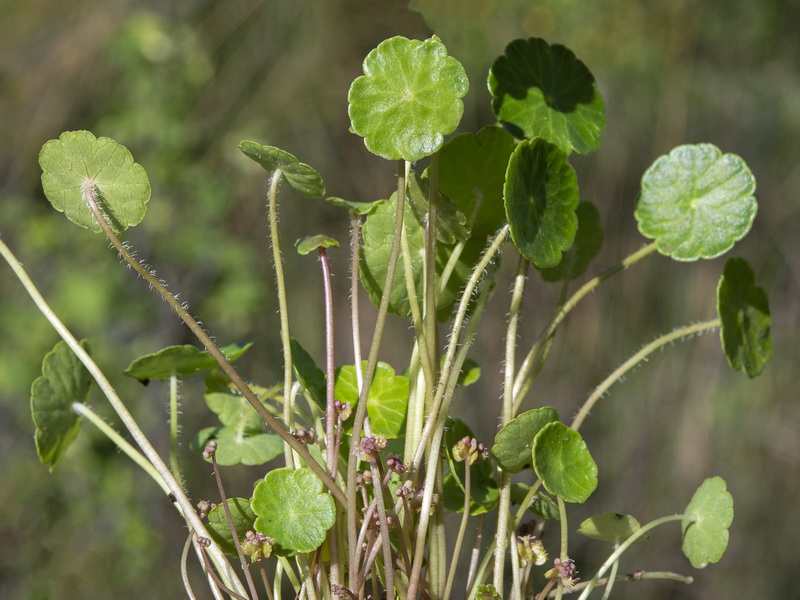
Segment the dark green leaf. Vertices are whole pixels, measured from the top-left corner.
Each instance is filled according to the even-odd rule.
[[[575,211],[579,202],[579,197],[576,174],[563,153],[554,145],[540,138],[519,144],[510,158],[504,190],[506,215],[511,228],[512,240],[523,255],[539,267],[546,268],[554,267],[561,262],[563,253],[573,245],[578,225],[578,219]]]
[[[593,204],[587,201],[579,202],[576,212],[578,219],[578,227],[574,244],[563,256],[561,263],[555,267],[547,269],[539,269],[543,279],[548,282],[565,281],[571,281],[581,276],[588,268],[601,249],[604,239],[604,235],[598,210]]]
[[[517,138],[541,137],[555,144],[567,155],[573,150],[581,154],[587,154],[596,150],[600,143],[600,132],[605,129],[604,105],[593,76],[584,63],[577,59],[572,51],[559,44],[550,45],[540,38],[516,39],[505,48],[505,54],[497,59],[491,69],[489,77],[489,88],[493,97],[492,108],[501,123]]]
[[[140,380],[166,380],[173,376],[180,378],[188,377],[212,370],[218,366],[216,360],[206,351],[202,351],[191,345],[180,345],[167,347],[155,353],[142,356],[132,362],[124,372],[127,376]],[[254,342],[239,342],[220,348],[223,355],[231,362],[237,359],[252,346]]]
[[[714,477],[705,480],[695,493],[685,511],[693,520],[684,522],[682,526],[683,536],[682,550],[695,568],[703,568],[720,560],[727,547],[729,536],[728,530],[732,522],[734,513],[732,495],[727,491],[725,481],[720,477]]]
[[[143,167],[135,162],[128,149],[109,138],[97,138],[89,131],[74,131],[62,133],[58,140],[51,140],[44,144],[39,155],[44,193],[55,209],[63,213],[73,223],[96,232],[102,231],[84,197],[86,186],[90,186],[100,207],[108,218],[111,226],[118,233],[139,223],[144,217],[151,190],[147,175]]]
[[[327,395],[325,374],[316,365],[313,359],[305,350],[296,339],[292,338],[290,343],[291,347],[293,369],[296,377],[301,384],[320,408],[324,411],[327,403],[326,398]]]
[[[759,375],[772,354],[773,347],[770,329],[771,318],[767,296],[764,290],[756,285],[753,272],[746,260],[739,258],[731,258],[726,262],[717,290],[717,310],[722,323],[721,332],[721,341],[723,350],[731,367],[744,373],[753,378]]]
[[[218,464],[224,466],[228,465],[241,464],[253,466],[265,464],[283,452],[283,442],[277,434],[267,433],[247,434],[243,431],[234,431],[223,426],[203,428],[190,443],[190,448],[195,452],[201,454],[210,440],[215,439],[217,443],[216,459]]]
[[[263,480],[255,488],[251,506],[257,516],[254,528],[275,540],[277,554],[283,556],[290,555],[296,552],[313,552],[324,542],[327,532],[335,523],[335,508],[333,499],[324,489],[322,483],[313,472],[307,469],[278,468],[269,472]]]
[[[207,526],[210,536],[227,555],[238,556],[232,537],[224,506],[220,503],[209,512]],[[246,531],[253,531],[256,516],[250,505],[250,500],[245,498],[229,498],[227,502],[238,538],[240,542],[244,539]]]
[[[380,43],[365,59],[363,65],[364,75],[354,80],[348,95],[350,117],[353,131],[364,138],[366,147],[372,152],[387,159],[416,161],[437,151],[442,145],[443,137],[456,129],[463,113],[462,97],[467,93],[468,82],[464,69],[457,60],[448,56],[446,48],[436,37],[421,41],[396,36]]]
[[[502,128],[491,126],[482,129],[475,134],[466,133],[457,135],[444,144],[440,152],[439,188],[443,193],[451,198],[462,212],[470,218],[477,205],[479,211],[472,228],[473,236],[485,236],[494,234],[505,221],[506,217],[503,202],[503,187],[509,158],[515,147],[514,138]]]
[[[516,473],[532,467],[532,446],[537,433],[547,424],[559,420],[558,412],[553,407],[544,407],[521,413],[497,433],[491,450],[492,454],[501,468],[510,473]]]
[[[244,154],[261,165],[268,172],[280,171],[282,175],[292,188],[308,197],[320,197],[325,195],[325,188],[318,172],[308,165],[300,162],[295,156],[283,150],[251,141],[242,141],[238,147]]]
[[[535,470],[547,491],[554,495],[559,496],[568,502],[582,503],[588,498],[597,486],[597,467],[579,433],[559,422],[553,422],[544,426],[535,437],[533,448],[533,462]]]
[[[65,342],[59,341],[50,352],[45,355],[42,366],[42,375],[35,380],[32,385],[30,402],[32,417],[35,427],[35,440],[38,456],[43,464],[49,464],[50,472],[54,469],[79,432],[80,419],[71,407],[73,403],[85,404],[88,398],[92,380],[88,371]],[[91,349],[87,340],[82,340],[80,344],[88,353]]]
[[[716,146],[708,144],[678,146],[667,155],[659,157],[644,174],[635,213],[640,232],[646,237],[654,239],[659,252],[678,261],[692,261],[702,258],[710,259],[722,255],[749,232],[757,211],[757,203],[755,197],[755,179],[742,158],[732,154],[723,154]]]

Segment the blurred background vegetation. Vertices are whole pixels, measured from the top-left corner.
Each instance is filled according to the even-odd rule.
[[[258,344],[240,363],[246,376],[265,385],[281,380],[281,365],[264,204],[267,177],[235,149],[242,138],[282,147],[321,171],[330,194],[361,201],[389,196],[394,167],[369,154],[348,128],[346,93],[367,52],[388,36],[428,37],[432,27],[467,68],[472,82],[461,130],[472,131],[492,120],[485,80],[489,65],[514,37],[537,36],[569,46],[593,71],[606,102],[608,123],[599,152],[575,159],[583,197],[599,205],[607,242],[594,272],[642,246],[632,214],[640,176],[654,159],[680,143],[709,142],[745,158],[758,179],[759,213],[751,235],[731,252],[749,259],[771,300],[775,356],[761,377],[751,382],[729,369],[713,334],[666,349],[650,364],[642,365],[598,405],[583,432],[599,465],[601,486],[589,505],[575,509],[574,525],[593,512],[631,513],[643,521],[681,510],[703,477],[723,475],[737,503],[729,550],[721,562],[697,573],[695,584],[643,583],[617,587],[618,598],[796,597],[800,522],[800,407],[796,383],[800,286],[800,36],[800,4],[789,0],[744,1],[620,0],[592,3],[575,0],[445,0],[411,3],[429,10],[427,22],[404,1],[258,0],[108,1],[0,0],[0,232],[71,330],[91,340],[97,358],[144,427],[166,454],[166,388],[156,382],[145,388],[120,376],[132,359],[170,344],[193,343],[175,316],[119,263],[102,238],[68,224],[42,197],[37,156],[41,144],[66,130],[87,129],[125,144],[149,173],[154,192],[145,221],[126,236],[223,344],[252,337]],[[160,491],[88,424],[53,475],[36,459],[28,404],[30,384],[40,371],[41,359],[58,339],[5,266],[0,266],[0,525],[0,598],[174,598],[182,595],[177,561],[186,531]],[[679,325],[713,317],[716,285],[724,259],[682,265],[655,256],[606,283],[571,315],[526,406],[553,404],[568,418],[598,381],[644,342]],[[337,208],[296,196],[285,185],[280,213],[294,333],[319,361],[322,356],[320,283],[315,259],[296,256],[290,244],[302,235],[324,232],[346,242],[347,217]],[[484,366],[482,382],[464,391],[452,412],[469,422],[483,441],[492,441],[500,388],[499,364],[507,299],[497,292],[473,355]],[[623,571],[671,569],[691,574],[675,528],[656,532],[622,564]],[[558,291],[533,279],[520,339],[527,348],[549,317]],[[202,399],[202,381],[190,380],[183,389],[184,437],[213,422]],[[187,481],[193,498],[215,498],[208,468],[183,445]],[[263,469],[230,467],[228,493],[246,496]],[[333,256],[338,307],[347,304],[347,244]],[[595,542],[573,542],[582,575],[589,576],[602,554]],[[340,311],[338,363],[352,361],[346,310]],[[402,371],[409,356],[400,343],[384,344],[383,358]],[[96,391],[90,403],[112,423],[119,423]],[[388,335],[408,339],[408,326],[397,320]]]

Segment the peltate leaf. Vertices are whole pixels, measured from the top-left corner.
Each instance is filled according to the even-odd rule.
[[[216,440],[217,444],[216,457],[217,463],[224,466],[238,464],[251,465],[261,465],[271,460],[283,452],[283,442],[277,434],[267,433],[245,434],[243,426],[238,432],[223,426],[210,427],[200,430],[190,443],[190,448],[200,455],[210,440]]]
[[[350,201],[337,197],[329,197],[325,199],[336,206],[347,208],[359,215],[366,215],[372,212],[376,206],[381,201],[365,202]]]
[[[328,236],[319,234],[319,235],[301,237],[295,242],[295,246],[299,254],[306,255],[316,250],[320,247],[327,248],[339,248],[339,242]]]
[[[317,549],[325,539],[326,533],[335,523],[335,508],[333,498],[324,491],[322,483],[313,472],[307,469],[278,468],[269,472],[264,479],[256,486],[251,503],[252,508],[256,515],[255,529],[276,540],[276,554],[284,556],[299,552],[311,552]]]
[[[89,373],[71,349],[63,341],[59,341],[50,352],[45,355],[42,366],[42,375],[35,380],[32,385],[30,402],[32,417],[35,427],[35,440],[38,456],[43,464],[49,464],[50,472],[54,469],[79,432],[80,418],[72,409],[72,403],[86,404],[92,379]],[[91,349],[87,340],[82,340],[80,344],[87,352]]]
[[[290,342],[292,357],[292,364],[295,375],[305,389],[320,408],[324,411],[326,407],[326,381],[325,374],[316,365],[313,359],[297,340],[292,338]]]
[[[559,422],[553,422],[544,426],[535,437],[533,448],[533,460],[534,468],[547,491],[569,502],[583,503],[588,498],[597,486],[597,467],[579,433]]]
[[[771,318],[767,295],[761,287],[756,286],[753,272],[746,260],[739,258],[731,258],[726,262],[717,290],[717,310],[722,323],[721,332],[721,341],[723,350],[731,367],[744,373],[751,378],[758,376],[771,356],[773,348],[770,328]]]
[[[485,236],[494,234],[504,222],[506,217],[503,202],[503,187],[509,158],[515,147],[514,138],[501,127],[491,126],[482,129],[475,134],[464,133],[455,136],[443,145],[440,154],[439,189],[453,200],[461,212],[470,218],[477,205],[479,213],[475,218],[472,233],[476,236]]]
[[[641,528],[640,522],[632,516],[609,512],[594,516],[583,521],[578,529],[578,533],[587,537],[598,540],[619,543],[625,540]],[[636,540],[637,542],[642,541],[647,538],[643,536]]]
[[[212,370],[218,366],[216,360],[206,351],[202,351],[191,345],[180,345],[167,347],[155,353],[145,355],[133,361],[123,373],[128,376],[142,381],[155,380],[166,380],[173,376],[184,378]],[[237,359],[254,344],[248,341],[231,344],[220,349],[223,355],[231,362]]]
[[[732,522],[734,513],[732,495],[727,491],[725,481],[720,477],[714,477],[705,480],[695,493],[685,511],[686,516],[694,517],[692,521],[685,521],[682,526],[683,534],[682,550],[695,568],[703,568],[712,563],[719,561],[727,547],[729,536],[728,530]]]
[[[325,188],[318,172],[308,165],[299,161],[295,156],[278,148],[246,140],[239,143],[239,149],[247,156],[258,163],[266,170],[271,173],[280,170],[282,175],[292,188],[308,197],[321,197],[325,195]]]
[[[557,410],[551,407],[543,407],[522,413],[512,420],[502,429],[497,433],[491,452],[498,464],[507,472],[516,473],[532,467],[532,446],[537,433],[547,424],[560,420]]]
[[[749,232],[757,211],[757,203],[755,197],[755,179],[742,158],[732,154],[724,154],[713,144],[682,145],[656,160],[643,176],[635,213],[640,232],[647,238],[654,239],[659,252],[678,261],[692,261],[702,258],[710,259],[722,255]]]
[[[555,267],[539,270],[543,279],[548,282],[565,281],[571,281],[581,276],[588,268],[601,249],[604,239],[604,235],[600,220],[599,210],[590,202],[584,201],[579,203],[576,212],[578,219],[578,228],[573,246],[564,254],[561,262]]]
[[[402,436],[405,431],[409,390],[409,379],[402,375],[395,375],[394,369],[386,363],[378,361],[367,400],[367,410],[373,434],[390,439]],[[359,396],[355,366],[349,365],[337,368],[335,372],[335,398],[343,403],[350,403],[354,413],[345,423],[346,431],[351,431]],[[362,366],[366,370],[366,361]]]
[[[505,208],[513,242],[523,255],[539,267],[546,268],[555,267],[562,259],[562,254],[573,245],[578,225],[578,219],[575,211],[579,202],[579,197],[576,174],[563,153],[554,145],[540,138],[529,141],[524,141],[517,146],[509,161],[504,190]]]
[[[238,556],[232,537],[224,506],[220,503],[209,512],[206,526],[212,539],[219,545],[223,552],[232,556]],[[250,500],[245,498],[229,498],[227,502],[237,536],[240,542],[245,536],[246,532],[254,530],[254,524],[256,516],[250,505]]]
[[[348,97],[350,117],[353,131],[364,138],[366,147],[372,152],[386,159],[416,161],[437,151],[443,143],[443,137],[456,129],[463,113],[462,98],[468,90],[468,81],[463,68],[457,60],[448,56],[445,46],[435,37],[422,41],[396,36],[380,43],[365,59],[363,65],[364,75],[357,78],[351,86]]]
[[[573,150],[581,154],[587,154],[596,150],[600,143],[600,133],[606,126],[603,101],[590,70],[567,48],[558,44],[551,45],[539,38],[516,39],[506,47],[504,55],[497,58],[490,71],[488,85],[493,98],[492,109],[502,125],[518,138],[541,137],[557,145],[566,156]]]
[[[119,232],[137,224],[144,218],[151,191],[150,185],[144,168],[135,162],[130,152],[116,141],[105,137],[97,138],[89,131],[64,132],[57,140],[50,140],[44,144],[39,155],[44,193],[55,209],[63,213],[73,223],[96,232],[102,231],[84,197],[86,189],[92,190],[99,206],[107,217],[113,230]]]

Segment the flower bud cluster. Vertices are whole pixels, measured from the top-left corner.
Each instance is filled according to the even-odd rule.
[[[476,439],[465,436],[454,445],[452,451],[453,457],[456,462],[467,461],[471,465],[477,462],[480,463],[485,461],[488,457],[489,452],[487,447],[482,443],[478,443]]]
[[[255,533],[249,530],[245,534],[245,539],[241,545],[244,555],[250,557],[251,564],[271,556],[274,544],[273,539],[260,532]]]

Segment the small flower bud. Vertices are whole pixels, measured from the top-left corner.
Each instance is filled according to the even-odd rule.
[[[552,579],[559,578],[564,587],[572,587],[578,579],[575,576],[577,572],[574,561],[570,559],[567,559],[563,561],[559,558],[554,558],[554,567],[545,573],[545,577],[548,579]]]
[[[209,459],[215,455],[217,447],[217,442],[213,440],[206,445],[203,454],[203,458]]]
[[[197,505],[198,511],[201,517],[206,517],[211,510],[215,507],[215,504],[209,502],[204,500],[200,500]]]
[[[263,558],[268,558],[272,553],[274,543],[272,538],[266,536],[260,532],[246,531],[245,538],[241,544],[243,554],[250,557],[251,563],[259,562]]]

